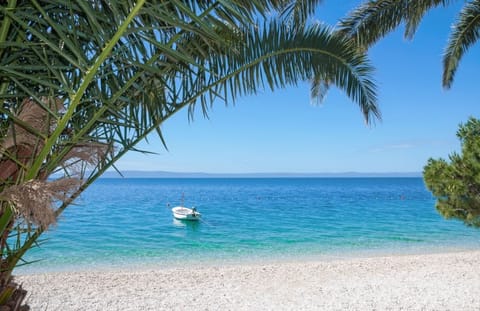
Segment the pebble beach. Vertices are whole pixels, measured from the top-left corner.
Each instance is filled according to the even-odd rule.
[[[384,256],[335,260],[303,260],[294,262],[260,263],[175,267],[153,267],[119,270],[96,270],[69,272],[55,272],[20,275],[15,278],[28,291],[27,302],[33,310],[245,310],[480,310],[480,250],[432,254]]]

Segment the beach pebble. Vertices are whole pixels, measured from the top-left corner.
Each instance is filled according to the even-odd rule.
[[[467,252],[345,259],[333,261],[310,261],[244,264],[209,267],[167,268],[145,271],[87,271],[63,273],[52,273],[21,275],[16,278],[28,292],[26,302],[35,310],[108,310],[297,310],[480,310],[480,251]]]

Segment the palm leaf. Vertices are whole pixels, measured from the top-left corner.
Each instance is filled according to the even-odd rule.
[[[315,13],[315,9],[324,1],[322,0],[309,0],[307,1],[285,1],[285,3],[282,3],[281,7],[277,8],[279,12],[281,18],[291,27],[303,27],[306,25],[308,17],[313,15]]]
[[[324,26],[305,27],[304,23],[318,1],[233,1],[137,1],[133,11],[128,2],[120,0],[79,2],[52,0],[47,2],[33,1],[19,1],[15,10],[0,9],[0,14],[11,22],[0,45],[6,52],[0,55],[0,97],[4,102],[2,117],[2,134],[16,121],[9,109],[16,111],[24,98],[32,98],[40,103],[43,97],[53,100],[62,99],[66,110],[62,113],[49,112],[48,116],[56,121],[53,130],[41,138],[46,142],[32,166],[26,165],[27,175],[19,177],[16,183],[21,184],[31,179],[45,179],[53,173],[63,170],[65,176],[73,176],[72,166],[87,163],[75,155],[76,147],[96,145],[108,147],[89,169],[82,165],[80,174],[86,181],[54,212],[57,217],[82,191],[126,153],[136,149],[136,145],[155,130],[163,140],[160,125],[183,108],[192,110],[199,104],[205,116],[212,104],[220,102],[232,103],[240,96],[255,93],[264,88],[276,89],[294,85],[301,81],[312,81],[312,96],[321,97],[324,93],[319,86],[334,85],[343,90],[360,108],[367,123],[379,116],[375,87],[372,77],[373,70],[364,53],[358,52],[355,46],[343,36]],[[46,228],[26,226],[27,238],[22,245],[13,247],[6,261],[12,268]],[[300,22],[293,27],[282,20],[257,24],[257,18],[268,16],[270,10],[284,8],[282,17]],[[5,212],[0,218],[2,225],[8,226],[13,218]]]
[[[425,13],[432,8],[439,6],[446,6],[456,0],[369,0],[358,7],[348,14],[348,16],[340,21],[338,27],[340,32],[353,39],[359,47],[366,49],[397,28],[402,22],[405,23],[405,37],[411,39]]]
[[[234,56],[221,57],[214,61],[216,68],[225,78],[220,81],[233,100],[238,96],[249,94],[254,94],[263,87],[259,81],[266,80],[268,86],[272,90],[294,85],[303,80],[320,82],[326,81],[345,91],[350,98],[359,105],[367,123],[371,121],[373,117],[381,117],[376,103],[375,86],[372,78],[373,67],[369,64],[365,54],[358,52],[355,47],[342,35],[334,33],[329,27],[318,25],[293,31],[286,26],[274,23],[265,26],[263,32],[259,32],[252,29],[246,40],[246,45],[242,53]],[[315,96],[324,94],[311,93]],[[217,88],[216,92],[221,93]]]
[[[480,0],[476,0],[466,4],[462,9],[454,25],[447,44],[443,59],[443,76],[442,83],[445,88],[450,88],[460,61],[463,56],[470,46],[477,42],[480,36]]]

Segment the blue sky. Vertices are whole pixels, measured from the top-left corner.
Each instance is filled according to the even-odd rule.
[[[366,126],[358,107],[340,91],[334,88],[330,90],[321,106],[310,105],[309,84],[304,82],[298,87],[271,92],[267,90],[256,95],[240,98],[235,105],[226,107],[218,102],[209,113],[209,119],[205,119],[197,112],[194,122],[189,121],[185,110],[163,124],[162,128],[169,150],[164,149],[158,139],[153,136],[138,147],[159,153],[155,155],[130,153],[116,163],[120,170],[134,170],[217,173],[270,173],[275,172],[294,173],[389,172],[421,172],[428,158],[447,158],[449,153],[460,150],[456,134],[459,123],[465,122],[469,116],[479,117],[479,94],[478,81],[480,46],[472,47],[462,60],[451,90],[444,90],[441,85],[441,58],[451,25],[463,2],[459,1],[458,5],[445,9],[439,8],[430,12],[423,21],[413,41],[403,39],[403,28],[387,36],[370,50],[369,56],[376,69],[375,77],[378,86],[379,102],[383,120],[371,126]],[[340,1],[326,0],[317,10],[316,19],[332,25],[360,2],[351,0]]]

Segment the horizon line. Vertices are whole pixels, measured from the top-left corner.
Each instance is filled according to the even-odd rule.
[[[120,170],[120,174],[116,171],[107,171],[100,177],[107,178],[156,178],[182,178],[189,178],[201,177],[205,178],[226,177],[422,177],[422,172],[357,172],[353,171],[345,172],[314,172],[310,173],[298,172],[258,172],[236,173],[217,173],[195,172],[183,172],[161,171],[139,170]]]

